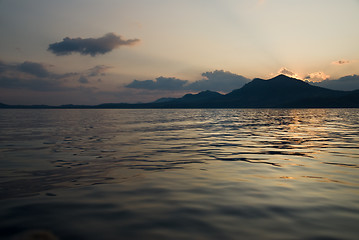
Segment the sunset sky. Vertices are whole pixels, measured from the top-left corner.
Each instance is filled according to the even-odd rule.
[[[189,92],[197,92],[205,89],[228,92],[257,77],[267,79],[281,73],[310,81],[337,80],[351,75],[351,81],[359,81],[359,0],[221,0],[101,0],[0,0],[0,102],[8,104],[97,104],[107,102],[147,102],[163,97],[178,97]]]

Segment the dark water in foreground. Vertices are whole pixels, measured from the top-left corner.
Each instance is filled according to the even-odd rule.
[[[264,239],[358,239],[359,233],[359,109],[264,110],[196,110],[0,110],[0,239],[20,239],[25,235],[29,236],[37,229],[62,239]]]

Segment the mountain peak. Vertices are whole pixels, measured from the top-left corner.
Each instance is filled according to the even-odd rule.
[[[280,74],[271,79],[285,78],[293,78],[286,75],[282,74]]]
[[[266,80],[258,78],[253,79],[252,81],[246,84],[243,88],[235,90],[233,91],[241,91],[250,89],[254,89],[258,90],[259,89],[263,89],[263,91],[267,91],[269,89],[281,89],[301,87],[309,87],[311,86],[307,83],[301,80],[294,78],[281,74],[270,79]]]
[[[311,85],[301,80],[294,78],[282,74],[270,79],[266,80],[260,79],[255,79],[240,89],[235,90],[225,96],[231,99],[236,99],[237,101],[241,101],[243,105],[255,107],[256,106],[270,107],[275,106],[286,106],[294,102],[300,101],[297,99],[304,99],[318,97],[325,97],[330,96],[336,94],[330,90],[317,87]]]
[[[207,95],[214,96],[222,95],[219,93],[214,91],[206,90],[204,91],[203,91],[197,94],[197,95],[201,95],[204,96],[206,95],[209,96]]]
[[[286,75],[282,74],[278,75],[268,80],[275,80],[279,81],[278,80],[282,81],[287,80],[285,81],[289,80],[293,80],[300,81],[304,82],[301,80],[296,78],[290,77]]]
[[[296,78],[293,78],[283,74],[281,74],[269,79],[268,79],[254,78],[252,81],[252,83],[267,83],[272,82],[270,83],[278,82],[276,83],[285,82],[305,82],[301,80]]]

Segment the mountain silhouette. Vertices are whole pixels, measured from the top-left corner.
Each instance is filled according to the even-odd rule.
[[[224,95],[215,92],[207,91],[201,92],[197,94],[188,94],[178,99],[160,104],[152,107],[175,108],[244,108],[304,108],[311,107],[309,108],[347,107],[359,107],[359,91],[337,91],[311,85],[303,81],[283,75],[279,75],[271,79],[265,80],[257,78],[246,84],[242,88],[234,90],[228,94]]]
[[[162,98],[150,103],[128,104],[130,103],[110,103],[93,106],[75,105],[65,105],[57,107],[45,106],[15,106],[0,104],[0,108],[359,108],[359,90],[351,91],[338,91],[311,85],[303,81],[283,75],[279,75],[271,79],[265,80],[257,78],[246,84],[241,88],[224,95],[220,93],[207,90],[196,94],[187,94],[180,98]]]
[[[308,99],[329,98],[333,98],[342,96],[346,94],[346,92],[332,90],[311,85],[303,81],[283,75],[279,75],[269,80],[255,79],[241,88],[233,91],[226,95],[228,105],[231,103],[236,107],[286,107],[299,106],[301,102]]]
[[[204,108],[213,107],[214,104],[222,99],[223,95],[217,92],[207,90],[196,94],[187,94],[180,98],[164,104],[168,105],[165,107],[177,107],[200,108]]]

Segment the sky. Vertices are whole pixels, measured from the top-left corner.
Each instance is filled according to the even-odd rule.
[[[290,76],[343,90],[359,89],[359,0],[100,0],[0,0],[0,103],[11,104],[97,104],[111,102],[150,102],[162,97],[179,97],[187,93],[209,90],[225,93],[242,86],[254,78],[268,79],[282,73]]]

